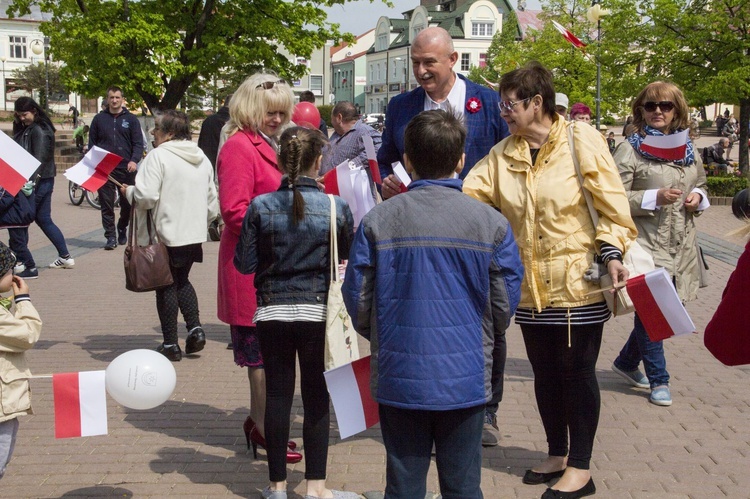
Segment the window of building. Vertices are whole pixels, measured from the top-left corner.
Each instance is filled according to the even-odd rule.
[[[379,35],[378,35],[377,39],[376,48],[377,51],[382,51],[387,50],[388,46],[388,33],[384,33]]]
[[[26,59],[27,57],[26,37],[18,36],[9,36],[9,52],[10,58],[22,59]]]
[[[317,96],[323,96],[323,75],[310,75],[309,79],[310,85],[310,90]]]
[[[472,21],[472,36],[479,37],[492,37],[494,33],[494,23],[490,22],[480,22]]]
[[[479,56],[479,67],[481,68],[485,68],[487,64],[486,58],[487,60],[487,54],[485,53],[480,53]]]
[[[461,61],[460,70],[463,71],[469,71],[470,67],[470,54],[468,53],[462,53],[461,56]]]

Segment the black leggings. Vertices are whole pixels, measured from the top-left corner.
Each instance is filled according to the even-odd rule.
[[[602,340],[603,323],[571,326],[570,335],[571,347],[568,346],[568,325],[532,325],[522,324],[521,328],[529,360],[533,368],[536,400],[547,438],[550,456],[568,456],[567,465],[580,469],[589,469],[594,440],[598,424],[600,408],[600,394],[595,368]],[[570,436],[570,452],[568,452],[568,432]]]
[[[324,377],[325,322],[295,322],[261,321],[256,324],[264,362],[266,381],[265,433],[270,482],[279,482],[287,479],[286,451],[290,427],[290,416],[295,387],[296,369],[295,359],[299,356],[301,394],[304,408],[303,437],[305,448],[305,479],[310,480],[326,479],[329,436],[329,396]]]
[[[178,344],[177,326],[178,309],[182,314],[188,331],[200,326],[198,302],[196,293],[189,279],[189,273],[192,267],[193,262],[188,262],[176,268],[170,264],[170,270],[173,277],[173,285],[156,290],[156,301],[157,309],[165,344]]]

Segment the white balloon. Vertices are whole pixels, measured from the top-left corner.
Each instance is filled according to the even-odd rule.
[[[152,350],[138,349],[123,353],[114,359],[105,370],[105,379],[106,389],[110,396],[120,404],[128,408],[141,410],[150,409],[160,405],[170,398],[176,385],[176,372],[171,362],[164,355]]]

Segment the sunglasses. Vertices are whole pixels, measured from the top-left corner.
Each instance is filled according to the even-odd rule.
[[[663,112],[668,112],[672,111],[675,107],[674,103],[668,101],[664,101],[656,102],[650,101],[644,103],[643,107],[645,111],[650,112],[654,112],[658,108]]]
[[[501,111],[501,112],[504,111],[508,113],[512,112],[513,108],[518,104],[529,100],[533,97],[529,97],[522,100],[516,101],[515,102],[511,101],[500,101],[498,104]]]
[[[256,86],[256,89],[263,88],[261,89],[267,90],[272,89],[275,85],[280,84],[286,84],[286,80],[279,80],[277,81],[270,81],[264,82]]]

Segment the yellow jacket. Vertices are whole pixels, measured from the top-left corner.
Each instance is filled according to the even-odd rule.
[[[602,294],[584,295],[599,288],[598,282],[585,281],[583,277],[599,248],[595,241],[609,243],[624,252],[636,238],[637,234],[621,179],[605,140],[592,126],[572,123],[556,118],[551,128],[548,140],[539,151],[535,167],[532,163],[528,142],[521,137],[511,136],[498,143],[483,160],[476,164],[465,179],[463,189],[465,193],[500,210],[511,224],[526,272],[523,281],[520,307],[543,309],[548,307],[563,308],[575,307],[603,301]],[[573,127],[575,146],[585,186],[592,194],[594,205],[599,214],[599,222],[595,230],[579,183],[568,142],[567,126]]]
[[[30,301],[21,301],[15,304],[15,314],[0,306],[0,422],[13,419],[20,415],[32,414],[28,378],[31,374],[25,355],[25,351],[32,348],[40,337],[42,322],[37,311]]]

